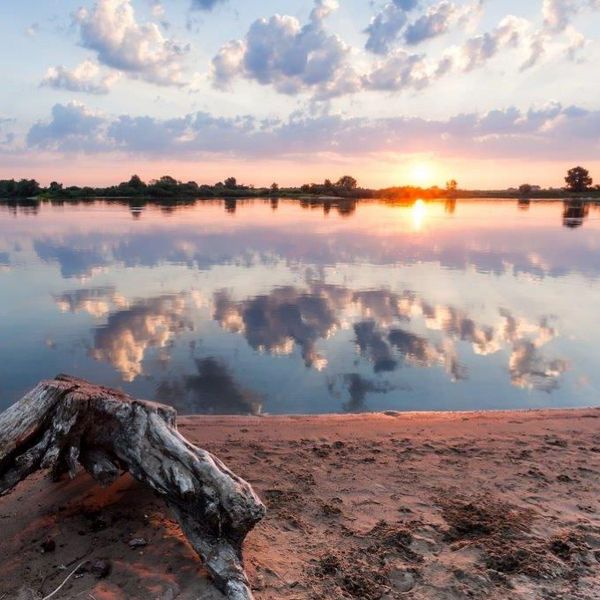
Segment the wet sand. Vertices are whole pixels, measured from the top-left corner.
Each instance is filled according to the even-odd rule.
[[[190,440],[216,453],[237,473],[252,483],[269,508],[268,516],[249,537],[245,549],[246,565],[258,600],[318,598],[505,599],[596,599],[600,597],[600,409],[483,413],[424,413],[310,417],[181,417],[180,430]],[[76,566],[85,561],[106,561],[76,574],[54,598],[111,599],[217,599],[223,596],[214,589],[174,522],[164,514],[161,500],[126,476],[104,491],[83,474],[74,480],[53,484],[39,474],[0,500],[0,599],[40,598],[54,590]],[[141,537],[148,545],[131,548],[128,542]]]

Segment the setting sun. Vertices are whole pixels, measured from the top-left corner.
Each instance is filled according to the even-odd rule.
[[[435,184],[435,180],[436,170],[434,166],[431,162],[424,161],[420,161],[409,165],[408,172],[408,179],[411,185],[422,187],[429,187]]]

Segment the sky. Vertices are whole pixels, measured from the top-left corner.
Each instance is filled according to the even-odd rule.
[[[210,184],[232,175],[248,185],[294,185],[352,174],[362,186],[443,185],[452,177],[464,188],[504,188],[526,183],[561,187],[566,169],[581,163],[600,181],[600,0],[132,0],[23,0],[0,3],[0,63],[4,80],[0,93],[0,178],[34,177],[46,185],[52,180],[81,185],[106,185],[125,180],[134,172],[147,180],[168,174],[182,180]]]

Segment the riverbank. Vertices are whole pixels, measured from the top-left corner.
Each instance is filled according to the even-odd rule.
[[[296,417],[182,417],[179,422],[182,435],[220,456],[234,471],[251,482],[270,509],[267,517],[249,537],[245,551],[247,567],[258,600],[315,598],[409,598],[413,599],[514,598],[597,598],[600,587],[600,409],[482,413],[390,413],[373,415]],[[207,580],[173,521],[164,516],[160,500],[125,476],[109,489],[101,490],[83,474],[71,482],[52,484],[40,476],[32,477],[0,501],[1,540],[0,598],[34,598],[30,590],[48,595],[81,561],[101,559],[106,569],[79,573],[53,598],[92,598],[96,600],[148,598],[170,599],[221,598]],[[131,549],[131,540],[147,542]]]

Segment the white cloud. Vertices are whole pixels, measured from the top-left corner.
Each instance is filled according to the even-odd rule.
[[[575,17],[582,11],[586,9],[596,10],[600,9],[600,0],[543,0],[542,9],[542,13],[544,21],[544,25],[547,30],[554,32],[561,32],[565,31]]]
[[[579,0],[543,0],[542,13],[545,27],[549,30],[556,32],[563,31],[568,25],[571,19],[579,9]]]
[[[505,48],[516,47],[522,40],[529,23],[525,20],[509,15],[503,19],[497,27],[493,30],[484,34],[475,36],[467,40],[460,49],[458,55],[458,60],[461,70],[465,71],[469,71],[483,64],[493,57]]]
[[[425,54],[411,54],[404,50],[397,50],[391,53],[383,60],[375,64],[370,73],[363,78],[364,88],[374,90],[397,91],[405,89],[422,89],[447,74],[453,72],[464,73],[482,66],[504,49],[517,46],[522,40],[528,25],[527,21],[509,15],[492,31],[469,38],[460,46],[450,48],[437,60],[428,59]]]
[[[97,0],[91,10],[80,8],[73,18],[79,26],[82,45],[96,52],[98,61],[102,64],[124,72],[130,76],[161,85],[182,84],[182,60],[189,50],[189,46],[181,46],[173,40],[165,38],[155,23],[137,24],[131,0]]]
[[[108,93],[120,76],[117,72],[112,72],[101,77],[99,66],[90,60],[86,60],[72,70],[60,65],[48,69],[41,83],[43,86],[75,92],[80,92],[99,95]]]
[[[317,0],[306,25],[302,26],[296,17],[275,14],[270,19],[263,18],[256,20],[250,27],[245,39],[232,41],[222,47],[214,58],[212,64],[213,80],[216,87],[227,88],[233,80],[240,77],[266,85],[273,85],[280,93],[291,94],[311,92],[322,98],[356,91],[359,87],[359,80],[348,60],[350,49],[337,35],[327,32],[322,21],[337,8],[337,2],[330,0]]]
[[[442,1],[428,8],[426,12],[413,23],[408,26],[404,34],[404,39],[408,45],[416,45],[424,41],[444,34],[454,27],[466,23],[481,10],[481,2],[479,1],[462,5],[458,5],[447,0]]]
[[[410,0],[404,3],[392,2],[386,4],[381,11],[376,14],[365,31],[369,35],[365,47],[369,51],[378,54],[386,54],[391,46],[407,23],[407,12],[415,8],[417,4],[417,0]]]

